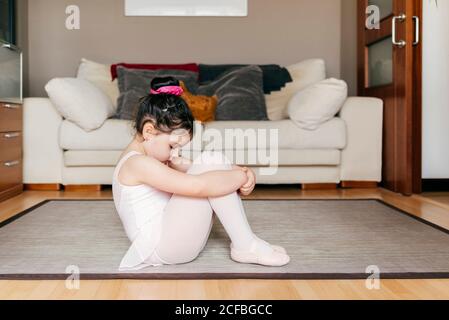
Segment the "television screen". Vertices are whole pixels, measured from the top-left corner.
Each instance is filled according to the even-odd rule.
[[[0,0],[0,39],[8,43],[15,44],[15,36],[14,13],[14,0]]]

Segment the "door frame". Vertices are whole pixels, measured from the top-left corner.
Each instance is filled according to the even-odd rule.
[[[408,195],[415,193],[421,193],[422,189],[422,24],[422,0],[394,0],[393,14],[381,19],[381,29],[366,31],[365,25],[366,17],[365,11],[369,0],[357,0],[357,83],[359,96],[382,95],[394,97],[405,87],[413,87],[412,92],[406,92],[402,102],[402,107],[398,107],[392,100],[384,100],[385,104],[393,105],[394,110],[384,110],[384,130],[382,172],[382,186],[393,191]],[[405,7],[407,17],[418,16],[420,22],[419,26],[420,42],[410,50],[396,51],[401,49],[393,48],[394,53],[393,61],[401,58],[401,64],[396,63],[395,68],[403,68],[397,70],[408,75],[399,84],[397,80],[394,84],[371,88],[367,88],[368,78],[367,68],[368,58],[367,46],[389,36],[392,25],[392,16],[399,13],[398,7]],[[415,35],[414,21],[409,18],[404,23],[405,28],[398,28],[398,36],[412,43]],[[400,135],[400,141],[406,141],[403,145],[395,143],[386,143],[385,136],[387,125],[389,134],[393,129],[395,137]],[[412,65],[413,70],[405,70],[403,65]],[[409,1],[413,2],[412,7],[405,4]]]
[[[418,17],[420,22],[419,29],[420,41],[418,45],[414,47],[414,61],[413,80],[415,84],[416,90],[413,91],[414,94],[413,99],[413,108],[414,112],[413,117],[413,127],[412,131],[413,135],[412,142],[414,144],[413,161],[413,179],[412,193],[422,193],[422,114],[422,62],[423,30],[423,5],[422,0],[414,0],[414,15]]]

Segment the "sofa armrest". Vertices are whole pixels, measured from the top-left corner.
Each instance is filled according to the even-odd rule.
[[[377,98],[357,97],[352,97],[347,99],[340,113],[340,117],[345,121],[347,129],[347,142],[346,146],[342,151],[341,174],[341,181],[371,181],[380,182],[382,179],[382,140],[383,118],[383,101]]]
[[[59,129],[63,119],[48,98],[25,98],[23,107],[23,183],[27,184],[50,183],[62,183],[63,150],[59,146]]]

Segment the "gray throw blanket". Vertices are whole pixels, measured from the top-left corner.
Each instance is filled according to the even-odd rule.
[[[265,94],[269,94],[274,91],[278,91],[282,89],[286,84],[293,81],[289,72],[286,68],[280,66],[275,64],[271,64],[267,65],[258,65],[262,69],[263,77],[263,90]],[[227,64],[215,65],[199,64],[199,78],[200,84],[205,84],[213,81],[225,72],[231,69],[238,67],[245,67],[249,65],[241,64]]]

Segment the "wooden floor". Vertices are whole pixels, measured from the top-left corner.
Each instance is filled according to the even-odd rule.
[[[81,280],[79,289],[71,290],[67,289],[64,281],[27,281],[23,280],[15,281],[0,281],[0,299],[225,299],[394,299],[449,299],[449,280],[381,280],[380,290],[370,290],[365,287],[365,281],[357,280],[336,281],[332,280],[320,281],[298,280]],[[286,186],[282,187],[258,187],[250,197],[260,199],[336,199],[369,198],[381,199],[397,207],[449,229],[449,194],[427,194],[404,197],[382,189],[358,189],[312,190],[308,191],[300,190],[296,187]],[[0,221],[1,221],[46,199],[69,198],[83,199],[112,198],[111,189],[94,192],[28,191],[16,197],[0,203]]]
[[[449,205],[449,192],[427,192],[429,193],[425,193],[422,195],[429,199],[435,201],[439,203],[443,203],[444,204]]]

